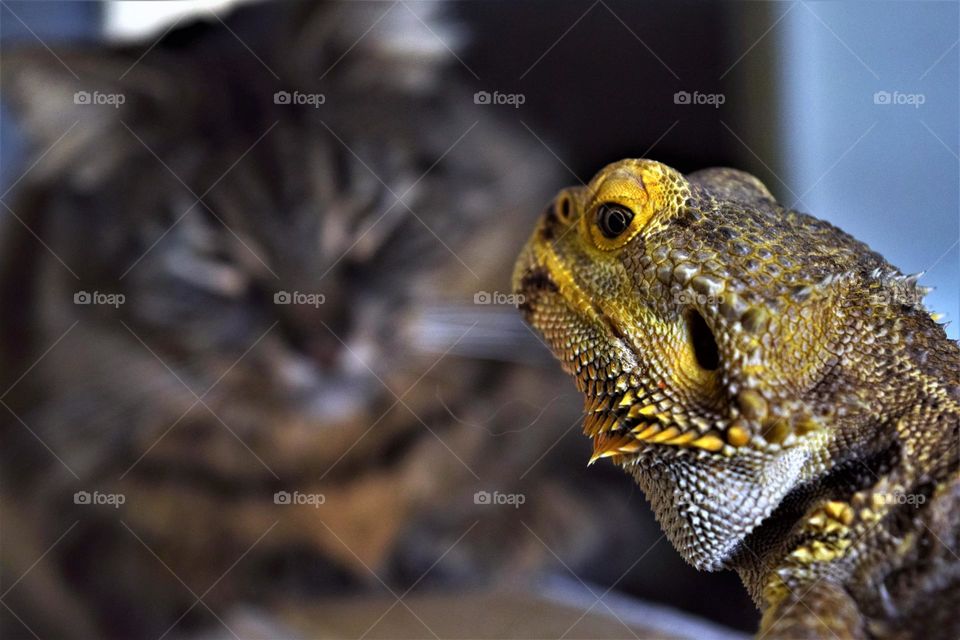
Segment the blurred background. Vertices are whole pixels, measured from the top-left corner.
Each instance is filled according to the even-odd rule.
[[[956,321],[960,280],[958,176],[958,6],[955,2],[809,3],[448,2],[0,2],[2,121],[0,125],[0,431],[3,465],[0,615],[3,637],[738,637],[755,629],[759,615],[734,574],[697,574],[669,547],[640,494],[624,474],[601,463],[586,469],[590,442],[579,434],[581,398],[516,312],[508,288],[513,259],[547,200],[562,186],[586,181],[604,164],[625,157],[652,157],[684,172],[724,164],[759,176],[782,203],[828,220],[869,244],[906,273],[925,271],[929,307]]]

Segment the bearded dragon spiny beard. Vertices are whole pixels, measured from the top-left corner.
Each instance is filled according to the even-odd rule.
[[[960,350],[921,302],[926,290],[864,244],[826,222],[779,206],[767,188],[751,175],[731,169],[709,169],[686,176],[650,160],[624,160],[605,167],[587,186],[564,189],[547,208],[517,262],[513,283],[525,318],[544,338],[585,396],[585,433],[594,440],[593,461],[607,457],[630,473],[645,493],[668,538],[688,562],[703,570],[736,569],[762,612],[761,638],[960,638],[960,478],[958,452],[960,413]]]

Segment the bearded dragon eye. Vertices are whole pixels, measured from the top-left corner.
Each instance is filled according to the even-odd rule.
[[[598,208],[596,222],[602,234],[609,239],[613,239],[623,234],[629,227],[634,215],[632,211],[620,205],[611,203],[604,203]]]

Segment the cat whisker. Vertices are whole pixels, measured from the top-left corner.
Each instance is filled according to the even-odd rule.
[[[520,316],[512,306],[494,307],[458,304],[424,304],[422,310],[415,316],[410,330],[410,344],[417,350],[427,353],[449,353],[464,357],[537,365],[548,366],[553,362],[549,351],[524,324]]]

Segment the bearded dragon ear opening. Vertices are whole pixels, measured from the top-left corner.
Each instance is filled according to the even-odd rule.
[[[701,314],[695,310],[691,309],[686,314],[686,321],[691,342],[697,362],[702,368],[711,371],[715,370],[719,367],[720,361],[719,349],[712,331]]]

